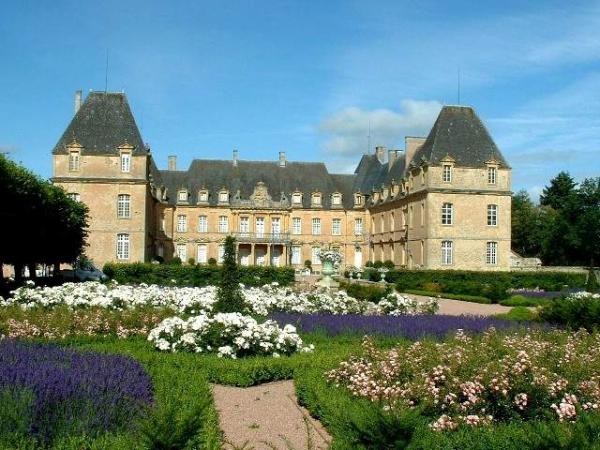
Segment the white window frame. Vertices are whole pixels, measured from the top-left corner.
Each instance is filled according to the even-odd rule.
[[[181,233],[186,232],[187,232],[187,216],[182,214],[181,214],[177,216],[177,226],[176,231]]]
[[[313,194],[311,198],[311,204],[314,206],[321,206],[322,204],[322,198],[321,194]]]
[[[80,194],[78,193],[69,193],[67,194],[70,199],[76,202],[80,202]]]
[[[198,201],[203,203],[208,202],[208,192],[204,191],[200,191],[198,195]]]
[[[218,221],[218,232],[221,233],[225,233],[229,232],[229,224],[228,217],[226,216],[219,216]]]
[[[259,237],[263,237],[265,233],[265,218],[263,217],[256,217],[255,220],[255,232],[258,238]]]
[[[363,203],[363,196],[359,194],[356,194],[355,197],[355,206],[361,206]]]
[[[223,244],[219,244],[218,249],[218,258],[217,260],[219,264],[222,264],[224,260],[225,245]]]
[[[442,177],[442,181],[445,183],[451,183],[452,181],[452,165],[448,164],[444,164],[443,167]]]
[[[300,193],[294,193],[292,196],[292,202],[294,205],[298,205],[302,204],[302,194]]]
[[[187,260],[187,244],[177,244],[176,247],[176,256],[180,258],[180,259],[184,264]]]
[[[188,201],[188,194],[187,190],[181,190],[179,191],[178,192],[178,202],[184,202]]]
[[[117,218],[131,218],[131,196],[128,194],[118,194],[117,203]]]
[[[297,235],[303,234],[302,233],[302,221],[300,217],[293,217],[292,220],[292,234]]]
[[[291,249],[291,264],[293,264],[298,265],[302,263],[301,258],[301,246],[294,245]]]
[[[340,236],[342,233],[342,222],[340,218],[333,218],[332,221],[332,235],[336,236]]]
[[[116,254],[117,260],[128,260],[130,257],[130,238],[129,234],[125,233],[117,233],[116,248]]]
[[[70,172],[79,171],[80,167],[80,152],[78,151],[69,151],[69,155],[68,168]]]
[[[498,243],[494,241],[491,241],[486,243],[486,264],[491,265],[497,265],[498,261]]]
[[[318,255],[320,251],[320,247],[316,246],[315,246],[311,248],[311,261],[312,265],[321,265],[321,261]]]
[[[201,264],[206,264],[208,260],[208,248],[207,244],[198,244],[197,249],[197,262]],[[203,252],[201,252],[201,249],[203,249]]]
[[[487,225],[490,226],[494,226],[494,227],[498,225],[498,205],[493,204],[489,204],[488,206],[487,204]]]
[[[449,226],[453,225],[454,221],[454,211],[453,204],[448,202],[446,202],[442,204],[441,220],[441,224],[445,226]]]
[[[337,193],[332,195],[332,205],[335,206],[340,206],[342,203],[342,195]]]
[[[489,184],[495,185],[497,182],[497,168],[492,166],[493,167],[488,167],[488,171],[487,175],[488,183]]]
[[[321,235],[321,219],[319,218],[312,218],[312,225],[311,229],[312,231],[312,235]]]
[[[122,152],[120,156],[120,162],[121,172],[124,173],[129,173],[131,170],[131,153],[126,152]]]
[[[279,217],[272,217],[271,220],[271,232],[273,236],[279,236],[281,233],[281,218]]]
[[[245,235],[249,234],[250,230],[250,217],[248,216],[240,216],[239,227],[239,232],[244,235]]]
[[[208,216],[204,215],[200,215],[198,218],[198,232],[203,233],[207,233],[208,231]]]
[[[220,203],[228,203],[229,199],[229,192],[227,191],[221,191],[219,192],[218,201]]]
[[[453,241],[447,240],[445,240],[441,242],[441,261],[442,265],[452,265],[453,263]]]
[[[354,225],[354,234],[357,235],[362,235],[363,233],[363,219],[361,218],[355,218]]]

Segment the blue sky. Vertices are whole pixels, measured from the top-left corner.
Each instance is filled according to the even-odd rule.
[[[0,6],[0,149],[44,177],[51,177],[51,150],[73,116],[73,91],[105,90],[106,51],[109,55],[108,90],[126,92],[145,141],[149,143],[160,168],[165,168],[167,155],[177,153],[179,168],[187,167],[193,158],[230,158],[234,147],[243,159],[276,159],[279,151],[286,151],[290,160],[324,160],[333,172],[351,172],[366,149],[370,122],[372,143],[402,149],[404,135],[426,135],[442,105],[457,103],[457,70],[461,71],[461,103],[474,106],[513,168],[513,190],[525,188],[535,195],[559,170],[568,170],[578,179],[600,175],[600,2],[536,2],[276,1],[183,2],[71,1],[3,1]]]

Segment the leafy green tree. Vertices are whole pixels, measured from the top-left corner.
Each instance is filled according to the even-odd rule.
[[[224,246],[223,263],[223,268],[220,282],[218,286],[217,295],[217,300],[215,306],[215,311],[220,312],[244,312],[245,308],[245,304],[242,292],[240,286],[240,277],[236,257],[235,240],[231,235],[225,238]]]
[[[550,185],[545,187],[541,196],[540,197],[540,204],[543,206],[549,206],[556,210],[564,209],[572,199],[572,198],[576,193],[576,184],[575,182],[568,172],[562,171],[550,181]]]
[[[541,219],[540,210],[532,201],[527,191],[522,190],[513,195],[511,208],[512,210],[512,249],[522,256],[527,257],[538,257],[541,253],[541,242],[543,226]]]
[[[581,184],[578,192],[579,204],[579,208],[576,220],[576,228],[581,244],[579,251],[579,258],[582,264],[589,264],[593,267],[594,261],[600,261],[600,177],[585,179]]]

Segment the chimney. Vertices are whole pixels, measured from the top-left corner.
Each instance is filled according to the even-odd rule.
[[[405,137],[405,163],[407,168],[410,163],[416,152],[423,144],[427,139],[423,137]]]
[[[384,162],[385,156],[385,152],[386,150],[384,146],[376,146],[375,153],[379,162],[383,164]]]
[[[176,168],[177,156],[175,155],[171,155],[169,156],[168,157],[168,170],[171,171],[175,171],[178,169]]]
[[[396,150],[389,150],[388,153],[388,170],[389,172],[396,161],[398,153],[398,151]]]
[[[82,90],[77,90],[75,91],[74,110],[75,114],[78,112],[81,106],[82,102]]]
[[[282,167],[286,167],[286,153],[282,151],[280,151],[279,154],[279,166]]]
[[[238,165],[238,160],[239,154],[238,150],[234,149],[233,152],[232,160],[232,164],[234,167]]]

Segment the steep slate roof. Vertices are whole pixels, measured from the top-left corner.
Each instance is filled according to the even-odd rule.
[[[66,154],[68,145],[75,140],[84,147],[83,154],[94,154],[101,155],[118,154],[118,147],[126,142],[134,147],[133,155],[148,154],[124,93],[91,92],[74,117],[53,150],[53,154]]]
[[[302,162],[287,162],[286,167],[280,167],[278,161],[256,161],[238,160],[236,167],[231,160],[194,160],[187,171],[160,171],[163,182],[167,189],[170,204],[175,203],[177,191],[182,188],[187,189],[190,195],[189,202],[194,205],[197,201],[198,190],[205,188],[209,191],[209,204],[214,205],[218,203],[217,193],[220,189],[227,188],[233,199],[239,189],[241,199],[248,199],[253,193],[257,182],[264,182],[273,201],[280,201],[282,191],[290,201],[292,193],[297,190],[303,193],[303,207],[309,207],[312,193],[317,190],[323,194],[322,203],[325,210],[331,207],[331,194],[337,192],[343,193],[343,206],[351,208],[353,204],[352,191],[353,175],[330,175],[324,163]]]
[[[483,167],[487,161],[494,159],[503,167],[508,168],[508,164],[497,147],[484,125],[477,115],[472,107],[464,106],[444,106],[441,111],[425,142],[415,153],[413,160],[418,165],[423,159],[432,164],[439,164],[443,158],[449,155],[455,160],[457,166],[470,167]]]

